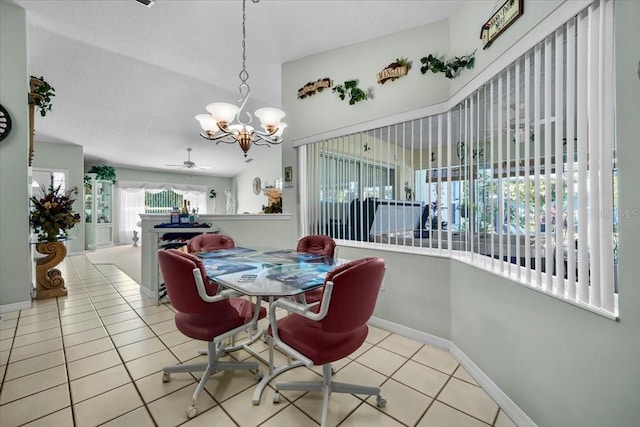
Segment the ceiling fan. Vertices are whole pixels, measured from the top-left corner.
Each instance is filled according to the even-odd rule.
[[[192,148],[187,148],[188,156],[188,160],[184,161],[183,164],[179,165],[175,164],[167,164],[164,166],[173,167],[174,167],[182,169],[198,169],[196,170],[210,169],[210,167],[204,166],[198,166],[193,162],[190,159],[190,154],[192,150]]]

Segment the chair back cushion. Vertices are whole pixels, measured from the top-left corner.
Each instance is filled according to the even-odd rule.
[[[321,328],[324,332],[339,333],[352,331],[366,324],[373,313],[385,273],[385,263],[383,259],[376,257],[370,257],[352,261],[337,267],[328,274],[325,283],[329,281],[333,282],[333,287],[328,314],[321,322]]]
[[[200,270],[206,290],[208,295],[213,296],[217,294],[218,290],[218,284],[213,281],[208,279],[207,276],[206,269],[200,258],[190,253],[185,252],[179,249],[174,251],[176,254],[192,261]]]
[[[255,307],[248,299],[234,297],[211,303],[203,301],[199,296],[193,274],[194,268],[199,268],[205,279],[205,286],[207,286],[206,273],[200,260],[196,257],[178,250],[158,250],[158,260],[170,301],[176,311],[175,320],[176,327],[184,334],[191,338],[207,341],[213,340],[216,336],[247,323],[251,320]],[[260,308],[259,318],[265,317],[266,309]]]
[[[230,237],[225,235],[215,234],[201,234],[190,239],[187,245],[188,252],[203,252],[224,249],[231,249],[235,247],[235,241]]]
[[[336,244],[334,240],[330,237],[325,235],[309,235],[299,239],[296,251],[314,254],[323,255],[330,257],[334,256]]]
[[[168,295],[172,305],[177,311],[185,313],[201,313],[210,310],[210,305],[201,299],[198,293],[193,272],[194,268],[200,268],[205,284],[208,282],[204,267],[198,258],[175,249],[168,250],[159,250],[157,254],[159,266],[162,274]]]

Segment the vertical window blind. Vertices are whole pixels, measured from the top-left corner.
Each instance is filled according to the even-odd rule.
[[[333,138],[300,147],[299,156],[305,169],[302,232],[329,234],[335,238],[414,250],[449,256],[505,276],[540,291],[610,317],[617,317],[617,179],[615,148],[613,89],[613,0],[595,2],[522,55],[447,112]]]

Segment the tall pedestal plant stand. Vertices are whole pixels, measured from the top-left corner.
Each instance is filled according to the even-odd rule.
[[[36,260],[36,299],[44,299],[67,295],[67,291],[64,279],[60,270],[55,268],[65,257],[67,252],[64,242],[43,242],[36,244],[36,251],[46,256]]]

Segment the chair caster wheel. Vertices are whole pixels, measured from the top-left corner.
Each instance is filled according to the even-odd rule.
[[[258,381],[262,380],[263,376],[262,372],[258,370],[254,375],[255,380]]]
[[[187,410],[186,414],[189,419],[191,419],[195,417],[198,413],[198,411],[196,407],[192,405],[187,408]]]
[[[274,395],[273,399],[273,403],[276,404],[280,403],[280,395],[277,391]]]
[[[383,408],[386,407],[386,400],[381,396],[377,396],[376,400],[376,404],[379,408]]]
[[[163,372],[162,378],[162,382],[165,383],[170,381],[170,374],[165,372],[164,374]]]

